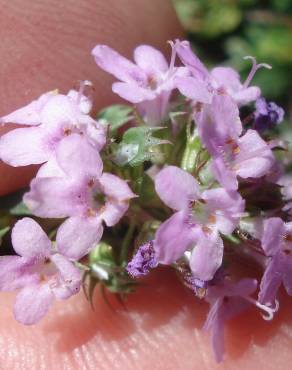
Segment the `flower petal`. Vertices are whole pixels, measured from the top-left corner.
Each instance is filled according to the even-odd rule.
[[[190,267],[195,278],[205,281],[208,281],[212,279],[215,273],[221,265],[223,256],[223,242],[219,235],[216,231],[209,235],[202,233],[192,253],[190,263]]]
[[[62,218],[76,214],[83,213],[87,207],[87,195],[84,191],[83,186],[80,182],[71,180],[67,178],[56,178],[36,178],[32,180],[30,191],[24,195],[23,200],[26,205],[33,213],[35,215],[39,217],[56,218]]]
[[[124,99],[134,104],[140,103],[146,101],[155,99],[157,95],[155,92],[146,88],[141,87],[133,83],[116,82],[112,86],[112,91],[117,94]]]
[[[211,169],[213,174],[216,179],[226,190],[230,191],[234,191],[238,189],[238,182],[236,176],[234,172],[227,168],[224,159],[220,156],[219,156],[213,160],[211,164]]]
[[[78,293],[80,289],[81,285],[81,281],[82,275],[80,270],[74,266],[72,262],[71,262],[66,258],[60,254],[54,254],[51,258],[52,261],[56,266],[59,271],[59,275],[55,284],[51,284],[52,291],[57,299],[67,299],[73,295]]]
[[[78,105],[74,102],[72,98],[62,94],[57,94],[50,99],[45,105],[42,110],[41,115],[41,119],[42,125],[46,130],[50,131],[53,129],[59,128],[63,124],[67,125],[76,124],[77,118],[80,113]]]
[[[240,76],[238,72],[233,69],[229,67],[217,67],[211,70],[211,76],[214,78],[218,88],[223,87],[226,91],[228,94],[232,96],[233,94],[241,89],[242,85],[240,81]]]
[[[25,288],[17,295],[16,300],[14,307],[14,313],[16,320],[25,325],[30,325],[34,324],[43,318],[48,311],[51,306],[53,302],[54,298],[53,294],[48,284],[39,285],[35,284],[37,285],[32,285]]]
[[[217,188],[213,189],[210,189],[203,192],[201,197],[206,201],[208,211],[215,216],[216,220],[216,226],[219,231],[224,234],[231,234],[235,228],[238,224],[244,210],[245,202],[240,195],[236,192],[229,192],[222,188]]]
[[[12,230],[12,241],[13,247],[16,253],[24,257],[46,256],[50,255],[51,249],[51,241],[45,233],[37,222],[30,218],[26,217],[18,221],[15,225]]]
[[[212,99],[212,95],[210,91],[208,90],[207,85],[206,83],[199,79],[192,77],[181,77],[176,79],[175,78],[175,83],[180,92],[185,96],[195,101],[201,102],[203,103],[210,104]]]
[[[33,164],[38,164],[46,162],[49,158],[51,154],[49,148],[45,145],[46,139],[46,134],[42,128],[38,127],[34,127],[30,128],[21,128],[13,130],[7,133],[1,137],[0,142],[0,156],[3,161],[8,164],[15,167],[28,165]]]
[[[168,64],[164,56],[160,51],[149,45],[141,45],[137,47],[136,47],[134,51],[134,60],[136,63],[140,68],[148,73],[157,73],[159,74],[167,71],[168,69]]]
[[[248,130],[245,135],[240,138],[238,142],[239,147],[240,151],[238,154],[234,163],[235,165],[235,170],[238,176],[245,178],[251,177],[255,178],[263,176],[270,170],[275,161],[274,155],[271,150],[267,144],[260,136],[255,130]]]
[[[176,40],[175,47],[175,51],[176,49],[177,53],[183,64],[187,66],[191,71],[193,75],[205,80],[209,79],[209,72],[200,60],[194,53],[191,49],[189,41],[180,41]]]
[[[57,161],[59,165],[66,174],[73,178],[85,177],[94,177],[92,178],[100,177],[103,168],[103,164],[99,154],[97,150],[92,147],[85,138],[80,136],[76,134],[72,134],[61,141],[58,147],[56,157],[57,155]]]
[[[117,176],[113,175],[109,173],[103,173],[99,180],[100,184],[102,185],[102,189],[103,191],[106,195],[119,201],[122,201],[130,199],[136,197],[136,196],[132,191],[126,182]]]
[[[105,205],[104,209],[101,214],[100,212],[100,217],[103,219],[107,226],[112,226],[118,223],[119,221],[127,211],[129,207],[129,202],[125,201],[121,202],[115,201],[107,201]]]
[[[31,262],[25,258],[17,256],[4,256],[0,258],[0,291],[11,291],[19,289],[24,287],[38,282],[39,278],[37,273],[31,273],[30,269],[32,260]]]
[[[256,100],[260,97],[261,93],[261,91],[259,87],[253,86],[245,89],[243,89],[233,94],[233,97],[234,99],[240,107],[241,106],[246,105]]]
[[[281,250],[282,242],[283,238],[285,234],[285,225],[282,219],[278,217],[274,217],[272,218],[266,219],[263,224],[263,226],[262,247],[264,250],[267,256],[272,256],[274,255]]]
[[[139,82],[143,82],[147,80],[145,73],[137,66],[133,63],[109,47],[105,45],[97,45],[91,52],[95,59],[95,61],[100,68],[116,77],[118,79],[125,82],[132,82],[136,83]]]
[[[41,118],[40,114],[45,104],[55,95],[55,91],[51,91],[42,95],[36,100],[33,101],[27,105],[3,117],[1,117],[0,121],[4,123],[14,123],[24,125],[39,125],[41,122]]]
[[[157,193],[161,199],[166,205],[175,210],[182,210],[187,208],[190,200],[196,200],[199,196],[199,187],[197,182],[193,176],[177,167],[173,166],[167,166],[156,175],[155,180],[155,188]]]
[[[156,237],[154,242],[154,246],[156,259],[159,263],[168,264],[172,263],[182,256],[188,247],[196,240],[197,234],[195,229],[188,225],[186,218],[186,214],[183,212],[177,212],[164,222],[159,228],[156,233]]]
[[[78,260],[89,252],[99,241],[103,232],[103,228],[100,219],[92,218],[70,217],[59,227],[56,238],[58,250],[59,250],[61,254],[73,260]]]
[[[260,290],[258,298],[260,303],[265,304],[273,304],[275,300],[278,290],[282,282],[283,261],[279,252],[277,255],[272,258],[266,268],[260,284]]]

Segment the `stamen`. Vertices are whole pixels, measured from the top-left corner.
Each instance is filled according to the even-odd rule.
[[[248,297],[245,297],[246,300],[253,304],[260,309],[265,312],[261,315],[263,319],[267,321],[271,321],[273,319],[274,315],[278,310],[279,308],[279,304],[278,300],[275,300],[275,306],[274,308],[269,305],[265,305],[252,298]]]
[[[177,52],[176,53],[177,44],[177,40],[176,42],[170,41],[167,42],[170,44],[172,50],[171,57],[169,65],[168,74],[168,76],[172,74],[174,70],[176,56]]]
[[[257,65],[256,60],[254,57],[250,56],[246,56],[242,59],[251,59],[252,61],[252,67],[250,72],[245,81],[243,85],[243,88],[247,88],[248,87],[256,72],[259,68],[263,67],[268,69],[272,69],[272,66],[266,63],[262,63],[258,64]]]
[[[88,86],[93,86],[91,82],[87,80],[83,81],[80,81],[80,85],[77,98],[77,104],[79,104],[81,100],[81,98],[84,93],[85,87]]]

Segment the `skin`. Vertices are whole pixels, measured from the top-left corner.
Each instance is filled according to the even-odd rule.
[[[0,368],[5,370],[20,369],[64,370],[111,369],[179,369],[234,369],[241,370],[259,368],[284,370],[291,368],[292,315],[288,305],[282,302],[280,312],[272,322],[264,322],[257,311],[252,309],[229,324],[226,333],[226,362],[216,366],[210,348],[208,336],[200,331],[206,315],[207,304],[196,300],[192,293],[181,285],[172,271],[161,269],[149,275],[138,290],[128,298],[125,309],[120,306],[113,297],[109,297],[112,308],[107,305],[97,288],[94,300],[95,308],[93,312],[82,293],[70,300],[56,303],[45,319],[34,327],[24,327],[14,320],[12,312],[14,293],[1,293],[0,338]],[[1,17],[0,28],[1,39],[0,48],[0,76],[2,88],[0,92],[0,116],[25,104],[45,91],[58,87],[64,92],[80,79],[88,79],[94,82],[96,89],[97,108],[118,100],[110,91],[111,78],[97,69],[89,52],[96,43],[105,43],[129,56],[137,44],[148,43],[167,51],[166,41],[182,35],[173,11],[167,0],[129,0],[117,1],[113,0],[61,1],[0,0]],[[26,184],[34,172],[34,168],[13,169],[1,163],[0,170],[0,194],[6,194]]]

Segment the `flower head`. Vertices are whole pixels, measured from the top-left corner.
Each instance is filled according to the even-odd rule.
[[[81,272],[65,257],[58,250],[58,246],[54,247],[48,237],[37,223],[33,220],[29,218],[24,218],[16,223],[12,232],[12,241],[14,249],[18,256],[5,256],[0,259],[1,272],[0,275],[0,290],[5,291],[16,290],[21,289],[16,298],[14,309],[15,318],[20,322],[27,325],[34,324],[41,319],[47,312],[51,306],[55,298],[60,299],[66,299],[77,293],[80,289],[81,283]]]
[[[253,279],[249,279],[241,279],[239,282],[235,283],[226,280],[217,285],[208,288],[207,292],[206,299],[210,304],[210,309],[203,329],[212,331],[212,346],[217,362],[221,362],[224,354],[224,326],[225,322],[231,319],[249,307],[251,303],[249,300],[249,296],[254,293],[257,287],[257,281]]]
[[[238,224],[240,216],[244,209],[244,202],[238,193],[228,193],[224,188],[211,189],[200,192],[198,184],[191,175],[177,167],[169,166],[159,172],[155,179],[155,185],[156,191],[164,203],[176,212],[159,227],[154,241],[154,245],[157,261],[166,264],[170,264],[181,258],[186,250],[192,250],[189,262],[194,278],[207,281],[212,279],[217,269],[221,266],[223,255],[223,242],[219,234],[230,234]]]
[[[277,124],[281,123],[284,117],[284,110],[274,102],[266,102],[265,98],[261,97],[261,98],[257,99],[256,103],[255,120],[254,126],[256,130],[261,131],[274,128]]]
[[[126,212],[129,205],[129,200],[135,196],[125,181],[114,175],[107,173],[102,173],[103,165],[99,153],[88,143],[86,139],[77,134],[73,134],[61,141],[56,152],[57,162],[64,174],[64,177],[37,177],[31,183],[31,189],[24,197],[24,201],[34,214],[41,217],[62,218],[69,217],[60,227],[57,234],[57,241],[60,251],[68,257],[77,259],[88,253],[101,238],[103,231],[102,221],[108,226],[114,226]]]
[[[249,85],[256,71],[261,67],[272,68],[266,64],[256,64],[254,57],[245,57],[252,59],[253,65],[250,73],[243,85],[240,81],[240,76],[236,71],[229,67],[217,67],[209,72],[200,60],[192,51],[189,42],[176,40],[176,51],[183,64],[190,70],[192,76],[183,76],[177,78],[177,86],[182,94],[196,101],[209,104],[212,100],[212,95],[224,92],[231,96],[238,105],[243,105],[256,100],[260,95],[261,92],[259,88],[254,86],[250,87]]]
[[[38,99],[8,115],[1,118],[1,123],[13,123],[30,126],[28,127],[15,129],[2,136],[0,142],[0,156],[3,161],[13,166],[23,166],[31,164],[38,164],[46,162],[54,156],[57,146],[62,139],[73,133],[84,135],[93,146],[100,150],[105,143],[105,134],[103,126],[89,116],[89,112],[92,105],[90,99],[72,89],[67,95],[60,94],[56,91],[52,91],[42,95]]]
[[[121,97],[135,104],[144,118],[149,124],[154,125],[160,123],[164,117],[168,109],[168,104],[171,92],[175,87],[174,81],[176,76],[185,75],[188,73],[184,67],[174,67],[175,51],[173,47],[173,53],[170,66],[161,52],[154,48],[148,45],[140,45],[134,51],[134,63],[124,57],[106,45],[98,45],[91,51],[98,66],[121,81],[122,82],[115,82],[112,86],[112,90]]]
[[[148,273],[150,269],[155,268],[158,264],[155,257],[155,252],[153,246],[153,241],[149,241],[140,247],[139,248],[134,256],[130,262],[128,263],[127,268],[128,273],[134,277],[139,277]]]

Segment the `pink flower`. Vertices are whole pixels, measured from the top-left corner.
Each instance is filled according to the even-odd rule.
[[[20,256],[7,256],[1,257],[0,264],[0,290],[4,291],[21,290],[17,295],[14,307],[14,314],[16,319],[20,322],[27,325],[34,324],[43,318],[51,306],[55,298],[64,300],[79,292],[81,284],[81,272],[68,259],[58,252],[58,245],[55,247],[41,228],[35,221],[29,218],[24,218],[16,223],[12,231],[12,241],[15,252]]]
[[[229,67],[217,67],[209,72],[200,60],[192,51],[189,42],[176,40],[175,45],[176,51],[182,62],[190,71],[192,76],[177,77],[177,86],[182,94],[196,101],[209,104],[211,103],[213,95],[219,92],[224,92],[231,96],[239,106],[255,101],[260,96],[261,92],[259,88],[254,86],[250,87],[249,85],[254,75],[259,68],[264,67],[269,69],[272,67],[265,63],[257,64],[255,58],[251,57],[245,57],[251,59],[252,59],[252,68],[245,82],[242,85],[238,72]]]
[[[134,58],[135,64],[118,53],[106,45],[98,45],[91,51],[98,66],[121,81],[122,82],[115,82],[112,86],[112,90],[117,94],[126,100],[137,105],[139,111],[148,124],[153,125],[160,123],[167,113],[168,109],[170,94],[176,87],[174,82],[176,77],[188,75],[188,71],[183,67],[174,67],[175,57],[175,50],[173,47],[171,61],[169,65],[161,52],[154,48],[148,45],[140,45],[134,51]]]
[[[158,263],[171,264],[183,256],[186,251],[191,251],[189,262],[194,278],[204,281],[208,281],[212,279],[215,273],[222,263],[223,253],[223,243],[220,233],[226,235],[231,234],[237,225],[244,208],[244,201],[237,192],[228,192],[222,188],[211,189],[200,192],[197,181],[188,173],[177,167],[172,166],[168,166],[161,171],[155,178],[155,189],[161,199],[164,203],[176,212],[164,222],[160,226],[156,233],[154,243],[155,257]]]
[[[217,362],[221,362],[224,354],[224,323],[248,308],[251,304],[255,304],[251,298],[250,300],[250,295],[255,292],[257,285],[257,281],[253,279],[241,279],[238,283],[233,283],[227,280],[215,286],[208,288],[206,299],[211,305],[206,321],[203,329],[212,331],[212,346]]]
[[[53,157],[59,142],[65,137],[73,133],[78,133],[87,137],[88,141],[97,149],[101,149],[105,142],[105,135],[104,128],[97,122],[88,115],[91,109],[91,101],[81,93],[71,89],[67,95],[59,94],[53,91],[41,95],[38,99],[8,115],[1,118],[1,123],[14,123],[29,126],[29,127],[15,129],[2,136],[0,140],[0,156],[2,160],[12,166],[18,167],[33,164],[38,164],[46,162]]]
[[[60,251],[70,258],[78,259],[89,252],[101,238],[103,231],[102,221],[108,226],[114,226],[128,210],[129,200],[135,196],[125,181],[114,175],[107,173],[102,173],[103,165],[99,154],[81,135],[73,134],[62,140],[56,151],[57,163],[65,176],[53,177],[37,177],[31,183],[31,189],[24,197],[24,201],[36,216],[52,218],[62,218],[69,217],[60,227],[57,233],[57,243]]]
[[[204,145],[212,156],[211,168],[214,175],[218,182],[224,187],[229,190],[236,190],[238,187],[237,177],[246,178],[257,178],[266,175],[271,169],[275,162],[274,156],[269,146],[260,136],[256,130],[249,130],[242,136],[242,125],[240,120],[238,107],[232,98],[228,94],[213,95],[211,104],[203,106],[201,109],[194,113],[195,120],[197,124],[200,137]]]

